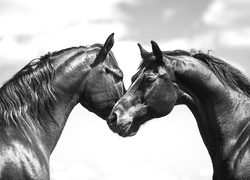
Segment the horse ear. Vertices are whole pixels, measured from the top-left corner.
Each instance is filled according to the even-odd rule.
[[[140,43],[137,44],[140,50],[141,55],[142,59],[146,59],[146,58],[149,53],[142,47]]]
[[[163,55],[161,50],[156,42],[152,41],[151,40],[152,49],[153,53],[156,58],[157,61],[161,63],[163,62]]]
[[[90,66],[93,67],[101,63],[106,59],[107,55],[113,46],[114,44],[114,33],[112,33],[107,39],[103,46],[99,52],[95,60]]]

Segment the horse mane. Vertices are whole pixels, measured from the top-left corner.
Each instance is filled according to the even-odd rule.
[[[84,49],[88,48],[92,48],[97,47],[102,48],[103,45],[99,43],[95,43],[95,44],[90,45],[92,46],[75,46],[59,50],[60,51],[55,51],[51,53],[52,52],[49,52],[43,56],[40,57],[41,60],[50,58],[51,57],[55,57],[64,53],[67,52],[77,49],[82,48],[86,48]]]
[[[54,68],[52,67],[50,59],[60,55],[66,52],[71,51],[80,47],[71,47],[61,50],[50,53],[50,52],[39,58],[33,60],[24,67],[18,72],[8,81],[0,88],[0,125],[8,125],[12,124],[22,126],[25,124],[30,126],[37,122],[46,128],[46,123],[49,121],[54,121],[53,117],[52,106],[56,100],[53,87],[52,88],[51,81],[54,76]]]
[[[224,85],[227,85],[234,90],[237,91],[241,90],[242,92],[248,96],[250,96],[250,83],[248,79],[242,72],[226,62],[216,57],[212,56],[208,54],[205,54],[201,52],[199,52],[194,54],[191,56],[205,63],[210,69]]]
[[[0,88],[0,126],[13,124],[16,125],[23,126],[24,124],[32,126],[34,122],[39,122],[42,126],[46,126],[46,121],[53,120],[52,115],[53,114],[52,109],[53,102],[55,102],[55,97],[52,85],[50,83],[53,78],[54,74],[54,70],[48,58],[42,57],[42,59],[35,59],[33,60],[17,73],[7,82]]]
[[[240,90],[245,94],[250,97],[250,83],[248,79],[244,74],[234,67],[226,62],[220,59],[209,54],[210,51],[206,54],[201,51],[200,51],[193,49],[190,52],[183,50],[166,51],[162,51],[164,57],[165,56],[187,56],[192,57],[206,64],[209,68],[223,84],[228,86],[234,90],[238,91]],[[155,58],[152,53],[148,53],[142,61],[139,66],[139,69],[142,69],[155,59]]]

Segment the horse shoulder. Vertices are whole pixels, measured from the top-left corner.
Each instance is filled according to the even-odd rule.
[[[238,136],[235,140],[233,147],[232,146],[231,151],[228,155],[229,168],[231,173],[228,174],[230,174],[236,179],[250,179],[250,132],[250,119],[249,117],[245,119],[245,125],[243,125],[239,128],[238,129]]]
[[[49,179],[48,161],[46,164],[46,161],[40,159],[32,149],[30,148],[25,147],[22,143],[16,142],[12,142],[7,144],[2,142],[1,141],[0,160],[0,179],[10,179],[17,180],[28,179],[36,180],[45,179]]]
[[[241,179],[250,179],[250,145],[250,131],[249,127],[247,130],[248,130],[247,136],[243,142],[241,147],[238,149],[236,157],[234,163],[234,170],[235,176]]]

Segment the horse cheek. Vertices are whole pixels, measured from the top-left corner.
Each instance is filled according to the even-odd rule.
[[[168,115],[173,109],[176,103],[177,97],[177,95],[173,87],[170,85],[166,87],[166,85],[160,89],[160,96],[158,97],[162,97],[158,99],[158,105],[159,103],[158,107],[161,115],[164,116]]]
[[[165,109],[166,114],[167,113],[166,115],[170,113],[173,109],[176,103],[177,98],[177,94],[174,92],[172,93],[167,93],[165,96],[166,100],[164,104],[162,105]]]

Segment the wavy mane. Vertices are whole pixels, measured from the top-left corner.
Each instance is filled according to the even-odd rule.
[[[224,61],[220,59],[215,57],[208,54],[206,54],[199,52],[201,53],[194,54],[193,57],[205,63],[210,69],[224,85],[227,85],[234,90],[238,91],[240,90],[245,94],[248,96],[250,96],[250,83],[248,78],[240,71],[231,65]]]
[[[17,73],[7,82],[0,88],[0,126],[13,124],[21,126],[25,124],[30,126],[37,122],[44,126],[46,125],[46,121],[52,121],[53,119],[52,105],[53,105],[55,101],[55,97],[53,88],[51,82],[54,76],[54,70],[49,60],[49,54],[48,54],[38,59],[33,60]]]

